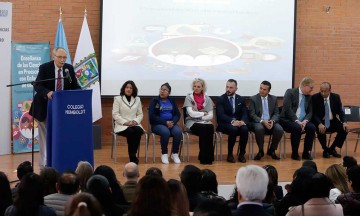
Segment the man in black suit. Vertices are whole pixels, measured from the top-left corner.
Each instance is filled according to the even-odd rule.
[[[286,132],[291,133],[291,137],[292,153],[291,158],[294,160],[300,160],[300,155],[299,157],[298,151],[302,133],[305,132],[304,148],[302,156],[302,159],[312,160],[310,153],[312,146],[313,141],[315,137],[315,131],[316,129],[313,123],[310,122],[312,115],[312,111],[311,96],[310,94],[314,87],[314,80],[308,77],[302,79],[299,87],[290,89],[287,90],[284,96],[283,103],[283,107],[280,116],[280,124]]]
[[[268,214],[263,207],[262,202],[266,196],[268,184],[269,180],[267,172],[262,168],[256,165],[247,165],[249,166],[244,166],[239,169],[236,176],[236,185],[238,193],[238,198],[239,204],[236,210],[232,212],[232,216],[268,216]]]
[[[227,161],[231,163],[235,163],[235,159],[233,156],[233,148],[235,144],[237,135],[240,135],[240,139],[239,143],[240,147],[240,152],[238,156],[238,161],[245,163],[246,161],[245,156],[244,156],[248,138],[248,128],[246,124],[248,123],[247,109],[246,106],[245,101],[240,95],[236,94],[237,88],[237,81],[233,79],[229,79],[226,84],[226,93],[222,95],[218,98],[216,102],[217,120],[218,125],[217,130],[226,134],[228,134],[228,152]]]
[[[31,108],[29,112],[38,121],[39,139],[40,154],[39,163],[40,167],[46,166],[46,126],[47,108],[48,100],[51,100],[54,91],[63,90],[77,89],[81,89],[77,82],[75,75],[74,69],[72,65],[65,63],[67,58],[67,53],[64,48],[60,47],[56,47],[52,52],[54,60],[43,64],[39,68],[39,72],[35,81],[39,81],[49,79],[56,79],[37,83],[34,86],[35,90],[37,93],[34,98]]]
[[[312,96],[313,112],[312,121],[316,127],[316,131],[318,139],[323,149],[323,158],[330,158],[330,155],[335,156],[333,157],[341,158],[341,155],[337,153],[335,147],[342,148],[344,142],[346,138],[349,128],[345,118],[345,114],[342,108],[342,103],[339,95],[331,92],[331,84],[328,82],[323,82],[320,87],[320,92]],[[326,132],[336,132],[337,136],[329,149],[326,144]]]
[[[249,114],[251,125],[251,130],[253,130],[255,134],[256,141],[259,148],[259,153],[255,156],[254,160],[260,160],[264,156],[264,152],[263,148],[264,144],[264,134],[271,134],[272,136],[271,144],[267,154],[276,160],[281,159],[274,153],[284,133],[283,129],[278,122],[279,122],[279,112],[277,100],[277,97],[269,94],[271,87],[271,83],[267,81],[263,81],[260,85],[259,93],[251,97],[249,109]]]

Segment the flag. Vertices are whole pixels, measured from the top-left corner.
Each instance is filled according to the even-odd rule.
[[[78,80],[80,86],[84,89],[93,89],[92,102],[92,113],[93,111],[92,118],[93,122],[97,121],[98,119],[102,118],[101,100],[100,91],[99,76],[98,65],[93,45],[88,25],[87,20],[85,14],[82,27],[78,43],[74,60],[74,67],[76,76]]]
[[[60,47],[64,48],[67,53],[67,56],[66,63],[71,64],[71,60],[70,53],[68,47],[68,46],[64,29],[62,22],[62,20],[60,17],[58,24],[57,30],[56,37],[54,44],[54,47]]]

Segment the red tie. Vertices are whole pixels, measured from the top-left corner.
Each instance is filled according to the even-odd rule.
[[[61,73],[61,69],[59,69],[58,72],[58,77],[56,87],[56,91],[61,90],[62,90],[62,84]]]

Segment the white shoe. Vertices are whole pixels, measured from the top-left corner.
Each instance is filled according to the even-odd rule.
[[[181,161],[177,153],[173,153],[175,154],[171,154],[171,157],[174,162],[174,163],[179,164],[181,163]]]
[[[162,154],[161,159],[162,163],[167,164],[169,164],[168,155],[169,154]]]

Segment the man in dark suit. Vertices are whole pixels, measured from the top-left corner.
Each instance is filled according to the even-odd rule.
[[[256,165],[247,165],[249,166],[244,166],[239,169],[236,176],[236,185],[238,193],[238,198],[239,204],[236,210],[232,212],[232,216],[268,216],[268,214],[263,207],[262,202],[266,196],[268,184],[269,180],[267,172],[262,168]]]
[[[264,134],[272,134],[272,141],[269,149],[267,153],[273,159],[277,160],[281,159],[274,153],[283,135],[283,129],[278,122],[279,122],[279,112],[277,100],[277,97],[269,94],[271,87],[271,83],[267,81],[263,81],[260,85],[259,93],[251,97],[249,109],[249,114],[251,125],[251,130],[253,130],[255,134],[256,141],[259,148],[259,153],[255,156],[254,160],[260,160],[264,156],[264,152],[263,148],[264,144]]]
[[[339,95],[331,92],[331,84],[328,82],[323,82],[320,87],[320,92],[312,96],[313,112],[312,121],[316,127],[316,131],[318,139],[323,149],[323,158],[330,158],[330,154],[335,157],[341,158],[341,155],[337,153],[335,147],[342,148],[344,142],[346,138],[349,128],[345,118],[345,114],[342,108],[342,103]],[[326,144],[326,132],[336,132],[337,136],[329,149]]]
[[[312,160],[310,153],[312,146],[313,141],[315,137],[315,131],[316,129],[313,123],[310,122],[312,115],[312,111],[311,96],[310,94],[314,87],[314,80],[308,77],[302,79],[299,87],[290,89],[287,90],[284,96],[283,103],[283,107],[280,116],[280,124],[286,132],[291,133],[291,137],[292,153],[291,158],[294,160],[300,160],[300,155],[299,157],[298,151],[302,133],[305,132],[304,149],[301,159]]]
[[[46,126],[47,108],[48,100],[51,100],[54,91],[76,89],[80,89],[80,86],[78,85],[73,66],[69,64],[65,63],[67,57],[67,53],[64,48],[58,47],[52,51],[54,60],[43,64],[39,68],[39,72],[35,81],[39,81],[49,79],[56,79],[37,83],[34,86],[35,90],[37,93],[34,98],[31,108],[29,112],[38,121],[39,139],[40,154],[39,163],[40,167],[46,166]]]
[[[226,93],[222,95],[218,98],[216,102],[217,120],[218,125],[217,130],[223,133],[228,134],[228,152],[227,161],[231,163],[235,163],[235,159],[233,156],[233,148],[235,144],[237,135],[240,135],[240,139],[239,144],[240,148],[240,152],[238,156],[238,161],[245,163],[246,161],[245,156],[244,156],[248,138],[248,128],[246,124],[248,123],[247,109],[246,106],[245,101],[240,95],[236,94],[237,88],[237,81],[233,79],[229,79],[226,84]]]

